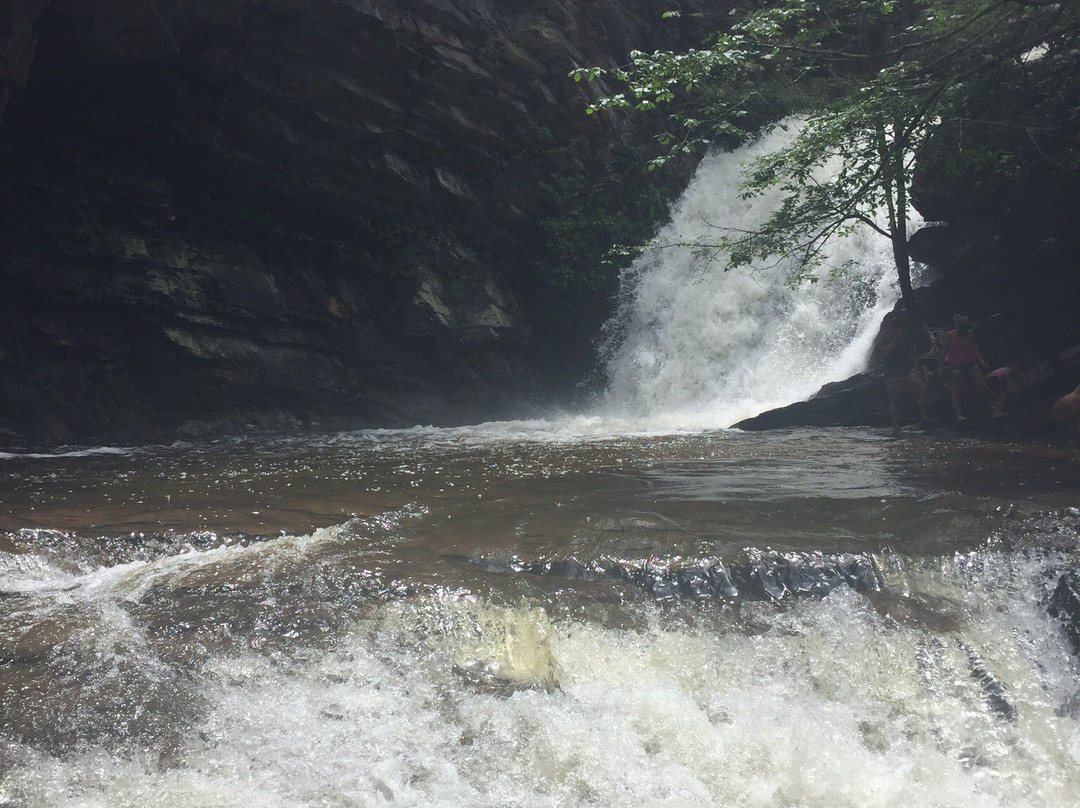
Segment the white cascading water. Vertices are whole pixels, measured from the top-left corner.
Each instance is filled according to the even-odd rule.
[[[687,246],[660,246],[647,251],[623,274],[620,309],[611,323],[604,357],[609,384],[604,403],[608,414],[684,428],[723,428],[766,410],[808,397],[825,383],[843,379],[863,369],[880,320],[897,300],[896,274],[888,239],[868,230],[830,244],[828,265],[836,267],[853,260],[856,265],[839,279],[789,288],[790,266],[723,271],[723,255],[709,263]],[[762,222],[780,200],[776,193],[744,201],[738,193],[745,162],[783,146],[793,139],[796,125],[788,123],[738,151],[707,155],[672,214],[672,221],[657,235],[657,244],[685,245],[717,237],[718,227],[749,229]]]

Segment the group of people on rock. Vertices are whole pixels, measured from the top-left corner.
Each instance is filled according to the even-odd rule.
[[[905,313],[896,310],[885,317],[879,351],[879,355],[887,389],[889,413],[894,432],[899,432],[900,424],[898,406],[904,396],[914,396],[917,400],[921,422],[925,425],[930,421],[927,411],[930,389],[924,376],[932,377],[942,375],[949,392],[953,415],[957,423],[965,422],[963,403],[965,392],[972,391],[984,400],[991,400],[992,414],[995,418],[1007,415],[1004,407],[1010,388],[1011,366],[992,370],[983,357],[975,340],[973,323],[963,315],[956,315],[952,328],[935,347],[925,331],[920,331]],[[932,348],[928,351],[923,350],[929,341]]]

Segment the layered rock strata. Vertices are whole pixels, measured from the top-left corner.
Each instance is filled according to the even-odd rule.
[[[166,432],[189,417],[241,418],[261,411],[371,425],[458,421],[507,414],[571,381],[556,360],[588,343],[572,309],[564,311],[535,266],[547,238],[540,223],[552,212],[552,178],[605,172],[614,130],[583,115],[589,88],[568,80],[572,67],[623,60],[630,48],[669,44],[688,32],[659,22],[667,3],[651,0],[496,4],[482,0],[149,0],[13,0],[0,9],[0,284],[0,360],[4,377],[2,422],[9,441],[87,439],[96,434]],[[623,141],[644,141],[644,132],[622,132]]]

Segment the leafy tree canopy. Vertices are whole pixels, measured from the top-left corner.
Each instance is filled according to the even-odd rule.
[[[726,256],[725,269],[772,259],[794,258],[794,283],[818,278],[828,240],[863,224],[891,239],[903,298],[911,308],[910,269],[906,246],[915,157],[938,128],[977,119],[982,126],[993,126],[994,101],[1004,87],[1039,87],[1043,98],[1075,84],[1080,51],[1080,1],[1067,0],[738,0],[706,47],[682,52],[632,53],[629,65],[615,69],[583,68],[571,73],[575,80],[596,82],[603,94],[588,110],[593,113],[624,109],[664,111],[671,126],[661,139],[665,151],[651,162],[654,168],[679,153],[707,145],[730,145],[754,134],[766,122],[797,112],[805,121],[789,146],[753,161],[746,172],[742,193],[748,197],[779,187],[784,201],[762,227],[751,232],[734,232],[717,225],[717,238],[696,247]],[[990,154],[1006,168],[1008,153]],[[1074,149],[1068,159],[1080,166],[1080,154]]]

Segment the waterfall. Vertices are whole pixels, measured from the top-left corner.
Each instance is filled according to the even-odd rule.
[[[603,355],[609,384],[603,400],[608,413],[695,428],[725,427],[768,409],[806,398],[827,382],[841,380],[863,369],[880,320],[898,298],[890,244],[881,235],[866,229],[830,245],[828,265],[839,266],[852,259],[857,263],[839,279],[789,288],[790,267],[753,267],[723,272],[723,255],[711,262],[684,246],[657,246],[641,256],[623,273],[618,311],[609,325]],[[779,201],[778,193],[746,200],[738,196],[743,166],[747,160],[785,145],[794,137],[794,127],[776,128],[757,141],[734,152],[709,154],[704,160],[655,241],[660,245],[689,243],[715,236],[717,227],[750,228],[764,220]]]

